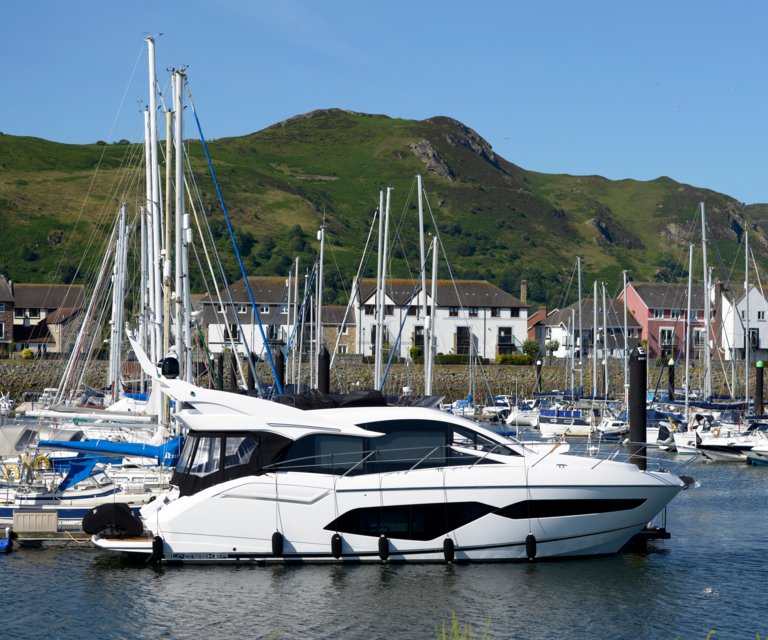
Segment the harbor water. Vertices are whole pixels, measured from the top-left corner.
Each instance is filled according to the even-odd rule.
[[[605,558],[476,565],[256,566],[156,567],[99,551],[85,543],[64,548],[18,549],[0,559],[4,599],[3,634],[10,638],[257,638],[430,639],[454,612],[462,626],[470,624],[475,638],[532,639],[703,639],[714,629],[713,638],[748,639],[768,636],[768,610],[765,592],[768,550],[768,467],[695,462],[684,470],[700,485],[680,493],[668,507],[666,524],[672,539],[654,542],[647,553],[625,553]]]

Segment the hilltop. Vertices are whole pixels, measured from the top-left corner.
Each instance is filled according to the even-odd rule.
[[[768,244],[764,230],[768,205],[744,205],[726,195],[661,177],[651,181],[613,181],[597,176],[552,175],[528,171],[495,153],[490,143],[464,124],[443,115],[418,122],[328,108],[297,116],[246,136],[211,141],[209,147],[249,274],[285,275],[297,254],[306,265],[317,253],[316,231],[325,219],[327,242],[327,281],[343,301],[339,272],[348,285],[357,268],[381,187],[392,186],[392,228],[400,228],[400,239],[394,242],[393,276],[418,272],[418,227],[413,176],[420,174],[455,277],[486,279],[517,295],[522,277],[528,280],[529,301],[559,305],[574,298],[576,288],[568,286],[577,256],[582,256],[585,288],[595,279],[606,281],[614,294],[626,268],[635,280],[675,280],[686,276],[688,243],[699,241],[699,202],[705,201],[716,277],[731,278],[745,224],[751,224],[750,244],[757,258],[768,258]],[[92,248],[99,245],[121,200],[137,207],[143,200],[143,148],[134,144],[65,145],[34,138],[0,135],[0,272],[17,281],[80,281],[101,257]],[[187,143],[197,184],[230,277],[238,277],[221,211],[199,142]],[[370,264],[365,275],[374,273],[375,264]],[[430,211],[425,217],[431,230]]]

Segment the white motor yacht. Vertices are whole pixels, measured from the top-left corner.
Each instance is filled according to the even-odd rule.
[[[617,551],[655,518],[684,486],[679,477],[666,472],[642,471],[633,464],[533,450],[460,417],[428,408],[377,406],[305,410],[253,397],[200,388],[183,381],[159,379],[179,409],[175,417],[186,430],[185,443],[168,492],[141,508],[139,520],[126,511],[98,507],[82,524],[101,549],[145,555],[163,563],[498,561],[611,554]]]

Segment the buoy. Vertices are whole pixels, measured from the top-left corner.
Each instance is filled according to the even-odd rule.
[[[272,534],[272,555],[280,558],[283,554],[284,539],[282,534],[278,530]]]
[[[390,553],[389,546],[389,540],[385,534],[381,534],[378,543],[378,548],[380,559],[385,562],[388,558]]]
[[[342,556],[342,538],[339,533],[335,533],[332,537],[331,542],[331,548],[332,554],[337,560]]]
[[[150,557],[150,561],[154,563],[159,563],[163,560],[164,556],[164,542],[161,536],[154,536],[152,540],[152,552]]]
[[[454,542],[450,537],[446,537],[443,542],[443,551],[446,562],[453,562],[455,555],[455,546]]]
[[[533,560],[536,556],[536,547],[537,545],[535,537],[533,534],[529,533],[525,541],[526,553],[528,560]]]

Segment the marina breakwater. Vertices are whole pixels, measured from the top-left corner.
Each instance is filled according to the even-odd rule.
[[[444,395],[446,402],[467,397],[473,379],[474,397],[479,401],[489,395],[503,394],[531,396],[536,388],[536,369],[534,365],[477,365],[471,372],[468,365],[441,365],[435,368],[433,390],[436,395]],[[0,391],[18,399],[25,392],[41,392],[45,387],[57,387],[67,361],[58,359],[32,360],[11,359],[0,361]],[[336,359],[330,374],[330,386],[332,390],[348,391],[373,388],[374,374],[373,364],[363,363],[359,356],[344,356]],[[393,364],[389,371],[386,388],[390,393],[401,393],[407,386],[415,395],[423,392],[423,365],[407,364]],[[562,361],[546,360],[542,368],[542,390],[565,389],[570,388],[570,373]],[[83,384],[98,390],[104,386],[107,373],[107,361],[96,361],[89,365]],[[620,361],[609,362],[609,396],[622,397],[624,384],[623,369]],[[656,389],[665,390],[667,386],[667,368],[649,363],[647,386],[649,390]],[[730,379],[730,365],[723,367],[717,366],[712,374],[714,392],[728,394],[727,383]],[[700,367],[692,367],[690,376],[692,388],[700,388],[702,376]],[[590,363],[582,371],[584,387],[589,390],[592,385],[592,368]],[[258,372],[262,382],[272,382],[272,376],[268,366],[262,363]],[[224,389],[232,389],[231,365],[224,364]],[[678,367],[675,376],[678,389],[684,384],[684,367]],[[601,367],[598,371],[598,393],[602,394],[604,373]],[[128,363],[131,367],[130,378],[139,373],[134,363]],[[197,381],[204,386],[208,386],[208,376]],[[307,363],[302,364],[302,374],[306,379]],[[743,378],[743,362],[736,368]],[[579,383],[579,371],[574,374],[576,387]],[[291,364],[286,365],[287,377],[290,377]],[[754,390],[754,367],[750,387]]]

